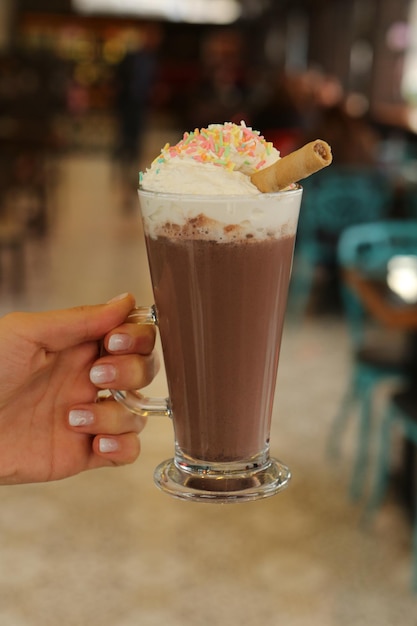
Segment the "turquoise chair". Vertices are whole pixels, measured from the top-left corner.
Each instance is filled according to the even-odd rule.
[[[332,166],[302,181],[304,191],[295,250],[294,263],[289,299],[289,311],[298,316],[303,315],[307,308],[316,277],[316,269],[320,266],[335,269],[337,262],[337,246],[340,235],[349,226],[361,223],[376,221],[387,218],[392,206],[393,190],[387,179],[380,171],[375,169]]]
[[[344,309],[352,345],[352,364],[351,379],[341,406],[332,425],[329,440],[329,454],[334,458],[339,455],[341,437],[354,408],[359,409],[359,421],[356,452],[350,488],[351,497],[356,500],[362,495],[367,472],[373,412],[373,394],[377,385],[388,378],[400,381],[406,376],[407,355],[405,350],[391,351],[391,345],[385,345],[384,337],[379,337],[377,343],[370,336],[370,331],[377,323],[370,318],[355,293],[343,280],[341,286]],[[388,259],[395,255],[417,253],[417,220],[390,220],[375,223],[361,224],[347,228],[341,236],[338,246],[338,261],[340,269],[357,269],[369,275],[381,276],[385,278]]]
[[[381,427],[379,451],[377,459],[375,483],[367,505],[367,520],[381,505],[387,489],[391,466],[391,443],[395,428],[400,429],[403,435],[412,445],[417,446],[417,389],[405,389],[393,393],[384,416]],[[412,550],[413,558],[411,582],[413,591],[417,593],[417,511],[415,511],[412,539]]]

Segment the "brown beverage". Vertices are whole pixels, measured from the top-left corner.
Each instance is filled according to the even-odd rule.
[[[205,461],[219,462],[249,459],[268,447],[273,400],[294,244],[294,236],[272,237],[261,240],[253,238],[223,243],[184,236],[147,236],[147,246],[174,422],[176,442],[184,456]]]

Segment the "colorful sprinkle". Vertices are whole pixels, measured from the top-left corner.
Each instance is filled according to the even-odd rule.
[[[254,171],[261,168],[267,163],[266,159],[272,154],[273,145],[265,140],[259,132],[253,130],[243,122],[239,125],[228,122],[224,124],[211,124],[206,128],[196,129],[192,132],[185,132],[181,141],[174,146],[166,144],[159,155],[153,163],[163,163],[173,159],[192,159],[200,163],[209,163],[223,167],[230,171],[244,167],[251,167]]]

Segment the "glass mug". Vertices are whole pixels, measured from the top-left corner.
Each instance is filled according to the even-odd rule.
[[[160,193],[138,190],[155,304],[150,307],[139,307],[130,313],[128,322],[157,325],[160,334],[169,394],[169,399],[145,398],[140,392],[113,390],[114,397],[135,413],[142,415],[162,415],[172,418],[175,437],[175,456],[157,467],[154,475],[157,486],[174,497],[192,501],[233,502],[253,500],[273,495],[287,486],[290,476],[289,468],[270,456],[270,429],[280,348],[302,191],[301,186],[287,191],[251,196],[212,196]]]

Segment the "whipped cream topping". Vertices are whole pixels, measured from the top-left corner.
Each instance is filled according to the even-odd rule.
[[[174,146],[166,144],[152,164],[140,177],[139,193],[142,216],[146,234],[153,238],[161,236],[174,238],[215,240],[219,243],[240,241],[249,243],[261,239],[295,235],[302,192],[300,187],[273,194],[261,193],[249,178],[251,174],[272,164],[280,158],[279,152],[257,132],[246,126],[243,122],[239,125],[228,122],[224,124],[213,124],[191,133],[185,133],[181,141]]]
[[[209,195],[253,195],[261,193],[250,180],[250,175],[259,170],[271,165],[281,157],[278,151],[257,132],[246,126],[244,122],[239,125],[227,122],[223,124],[212,124],[205,128],[184,134],[183,138],[175,146],[165,145],[160,154],[146,171],[140,174],[140,185],[142,189],[164,193],[198,194]]]

